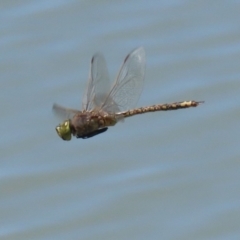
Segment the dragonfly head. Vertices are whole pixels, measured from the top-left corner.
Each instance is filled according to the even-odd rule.
[[[56,128],[56,130],[59,136],[60,137],[64,140],[68,140],[67,141],[71,140],[71,135],[70,122],[71,121],[67,120],[65,121],[61,124],[59,124]]]

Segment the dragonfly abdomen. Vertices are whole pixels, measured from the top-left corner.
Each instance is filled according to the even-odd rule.
[[[149,112],[161,111],[165,111],[181,109],[185,108],[194,107],[198,106],[200,103],[204,103],[202,101],[196,102],[198,101],[185,101],[181,102],[177,102],[168,104],[169,103],[164,104],[152,105],[153,106],[143,107],[127,111],[122,113],[123,116],[125,117],[129,117],[134,115],[141,114]]]

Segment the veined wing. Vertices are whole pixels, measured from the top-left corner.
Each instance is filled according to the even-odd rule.
[[[82,104],[82,109],[87,111],[91,110],[95,108],[99,108],[103,103],[110,89],[110,84],[108,72],[106,63],[105,59],[101,53],[96,53],[92,58],[91,63],[89,77],[85,91]]]
[[[114,83],[110,91],[101,105],[101,110],[114,113],[118,111],[123,111],[128,110],[136,105],[142,91],[145,73],[145,52],[142,46],[134,50],[127,55],[121,67]]]
[[[53,107],[53,112],[59,117],[63,120],[70,119],[76,114],[80,112],[80,111],[68,108],[63,107],[57,104],[54,104]]]

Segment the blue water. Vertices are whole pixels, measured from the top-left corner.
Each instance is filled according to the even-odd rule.
[[[1,87],[0,92],[1,109],[0,142],[0,238],[5,240],[20,239],[105,239],[240,239],[240,205],[239,176],[240,164],[239,160],[240,84],[240,62],[239,1],[144,1],[115,2],[111,1],[44,1],[1,1],[0,6],[1,25],[0,52]],[[133,48],[143,46],[146,52],[147,64],[144,90],[137,106],[147,106],[153,104],[186,100],[205,100],[204,104],[196,108],[169,112],[150,113],[127,119],[100,135],[87,140],[75,139],[69,142],[61,141],[54,129],[61,122],[52,113],[51,109],[54,102],[73,108],[81,109],[81,101],[88,76],[91,56],[98,51],[104,52],[112,81],[125,57]]]

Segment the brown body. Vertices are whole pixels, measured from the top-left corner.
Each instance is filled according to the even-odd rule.
[[[134,115],[141,114],[149,112],[162,111],[176,110],[185,108],[194,107],[198,106],[200,103],[203,103],[203,101],[198,101],[200,102],[194,101],[184,101],[182,102],[177,102],[168,104],[159,104],[146,107],[143,107],[127,111],[122,113],[124,116],[125,117],[129,117]]]
[[[174,110],[198,106],[202,102],[190,101],[186,101],[182,102],[178,102],[169,104],[161,104],[144,107],[139,108],[127,111],[114,114],[109,114],[105,112],[101,111],[85,111],[77,113],[70,121],[70,127],[72,135],[80,137],[88,135],[88,134],[96,131],[96,130],[115,125],[118,121],[120,119],[132,116],[149,112]]]
[[[89,111],[82,111],[84,112],[80,112],[73,117],[70,121],[70,127],[72,135],[80,137],[87,135],[90,133],[94,132],[99,129],[110,126],[114,126],[117,122],[117,118],[116,118],[115,114],[113,115],[103,112],[96,111],[92,111],[88,112]]]

